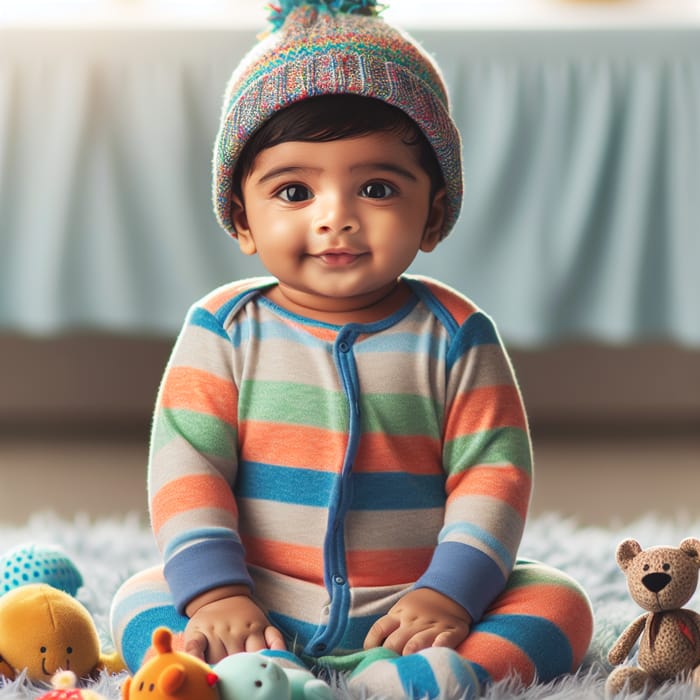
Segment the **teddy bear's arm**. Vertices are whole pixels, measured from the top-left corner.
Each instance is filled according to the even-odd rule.
[[[644,614],[631,623],[622,633],[608,653],[608,660],[612,665],[617,665],[623,662],[627,657],[630,651],[639,637],[644,627],[648,614]]]

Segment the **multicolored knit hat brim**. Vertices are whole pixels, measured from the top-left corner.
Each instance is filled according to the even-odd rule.
[[[461,206],[463,190],[460,135],[449,113],[447,90],[438,66],[422,47],[407,34],[377,16],[341,13],[311,5],[304,5],[291,11],[280,29],[271,33],[249,52],[234,72],[226,90],[219,133],[215,145],[213,171],[213,195],[215,212],[221,226],[235,237],[231,214],[233,174],[242,149],[255,131],[273,114],[294,103],[315,96],[350,93],[381,100],[405,112],[420,128],[433,148],[445,179],[447,210],[442,236],[446,236],[456,222]]]

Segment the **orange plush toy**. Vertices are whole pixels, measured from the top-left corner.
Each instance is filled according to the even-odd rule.
[[[219,700],[219,694],[216,686],[218,678],[209,666],[192,655],[172,650],[172,634],[168,629],[160,627],[153,632],[152,641],[157,654],[146,662],[133,677],[127,678],[122,687],[122,700],[139,700],[143,698],[149,700]]]

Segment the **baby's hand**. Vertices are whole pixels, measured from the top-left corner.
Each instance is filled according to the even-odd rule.
[[[366,637],[364,644],[365,649],[383,646],[403,655],[411,654],[432,646],[456,648],[469,634],[471,623],[471,618],[464,608],[443,594],[428,588],[420,588],[408,592],[391,608],[387,614],[375,622]]]
[[[220,598],[204,603],[190,614],[190,620],[186,627],[184,637],[185,651],[212,665],[231,654],[246,651],[253,652],[266,648],[280,650],[284,650],[286,646],[281,632],[269,623],[264,613],[250,597],[247,592]],[[188,613],[192,609],[188,605]]]

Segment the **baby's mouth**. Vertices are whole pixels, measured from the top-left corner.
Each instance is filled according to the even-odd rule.
[[[340,267],[352,264],[364,254],[360,253],[354,253],[346,251],[327,251],[316,256],[317,258],[327,265]]]

